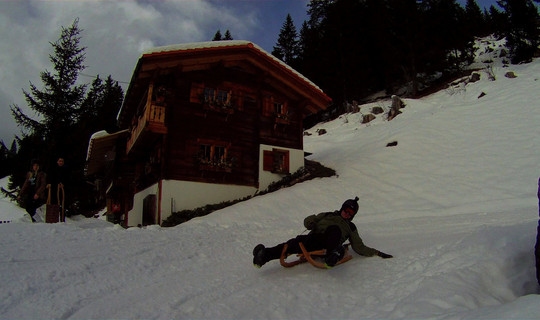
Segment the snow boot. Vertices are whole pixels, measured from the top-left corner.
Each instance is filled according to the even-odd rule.
[[[265,250],[265,246],[261,244],[259,244],[254,248],[253,253],[253,263],[255,267],[260,268],[268,261]]]
[[[343,246],[339,246],[339,247],[332,251],[328,252],[327,253],[325,257],[325,267],[327,268],[331,268],[333,267],[344,257],[345,253],[345,249]]]

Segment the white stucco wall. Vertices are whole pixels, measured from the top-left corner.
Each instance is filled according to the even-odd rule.
[[[252,196],[259,190],[264,190],[273,182],[281,180],[285,175],[283,174],[277,174],[263,170],[263,152],[266,150],[271,150],[275,148],[289,151],[289,165],[290,173],[293,173],[304,166],[304,151],[302,150],[285,148],[268,145],[261,145],[259,159],[259,189],[254,187],[233,185],[228,185],[172,180],[163,180],[161,194],[161,221],[155,221],[159,224],[165,220],[174,212],[189,209],[194,209],[209,204],[213,204],[240,199],[248,196]],[[135,194],[133,207],[128,214],[128,226],[135,226],[142,224],[143,204],[144,198],[152,194],[156,195],[156,201],[159,201],[159,184],[157,183]],[[156,202],[156,211],[159,208]]]
[[[290,173],[294,173],[299,169],[304,166],[304,150],[286,148],[268,145],[260,145],[259,164],[259,188],[261,191],[266,189],[271,183],[281,180],[285,175],[283,174],[278,174],[263,170],[263,154],[265,150],[270,151],[275,148],[289,151],[289,169]]]
[[[152,194],[156,195],[156,202],[158,195],[158,185],[157,183],[139,192],[134,195],[133,208],[129,211],[127,219],[128,219],[127,226],[136,226],[142,224],[143,202],[144,198],[149,195]],[[157,202],[156,207],[157,209]]]
[[[161,209],[161,221],[155,221],[160,224],[170,216],[172,212],[201,207],[208,204],[214,204],[222,202],[235,200],[254,195],[257,190],[255,187],[231,185],[227,185],[173,180],[162,180]],[[134,197],[134,205],[128,216],[128,226],[136,226],[142,223],[143,203],[143,199],[150,194],[156,194],[156,201],[159,201],[159,184],[156,183],[150,187],[138,193]],[[156,209],[159,207],[156,202]]]
[[[163,180],[162,203],[162,220],[166,219],[174,212],[187,209],[194,209],[209,204],[213,204],[240,199],[249,196],[253,196],[258,190],[254,187],[205,183],[171,180]]]

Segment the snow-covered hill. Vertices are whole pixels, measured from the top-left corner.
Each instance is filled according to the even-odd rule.
[[[309,130],[312,135],[305,137],[305,150],[314,153],[310,158],[336,169],[340,176],[314,180],[249,200],[172,228],[152,227],[126,230],[98,219],[73,218],[62,224],[30,223],[24,212],[5,200],[0,201],[0,220],[13,220],[7,224],[0,224],[0,319],[103,319],[118,318],[141,319],[275,319],[416,318],[457,319],[504,318],[539,318],[540,304],[534,268],[534,247],[538,217],[537,183],[540,172],[540,64],[538,60],[533,63],[505,68],[496,64],[493,69],[497,80],[489,81],[484,71],[479,82],[459,85],[419,100],[407,100],[402,114],[388,123],[381,117],[368,124],[361,124],[361,115],[375,105],[389,108],[390,101],[362,106],[361,113],[345,115],[334,121],[321,124]],[[252,266],[252,248],[259,243],[274,245],[303,232],[302,218],[311,214],[339,208],[343,201],[358,195],[361,210],[354,220],[366,244],[394,255],[393,259],[355,257],[349,262],[330,270],[316,269],[306,264],[287,269],[272,261],[259,270]],[[513,71],[518,78],[504,78],[506,71]],[[328,132],[323,136],[315,132],[322,127]],[[399,142],[396,147],[385,147],[391,141]]]

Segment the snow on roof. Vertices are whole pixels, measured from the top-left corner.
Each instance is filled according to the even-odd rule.
[[[99,131],[93,134],[92,135],[90,139],[90,140],[102,137],[109,135],[110,134],[105,131],[106,130],[103,130]]]
[[[93,134],[90,138],[88,145],[86,161],[90,160],[90,155],[92,154],[92,150],[94,146],[94,142],[99,139],[110,138],[108,137],[114,138],[117,136],[127,133],[129,130],[125,129],[111,134],[108,133],[104,130],[99,131]]]
[[[214,48],[223,47],[238,46],[242,46],[249,45],[250,43],[257,47],[259,47],[249,41],[241,40],[229,40],[225,41],[211,41],[191,43],[187,43],[156,47],[143,52],[143,55],[151,54],[156,53],[176,51],[183,51],[199,49]],[[259,49],[263,51],[265,50]]]
[[[150,55],[159,53],[172,52],[195,50],[239,46],[250,46],[259,51],[291,72],[306,82],[319,91],[324,94],[323,90],[310,80],[300,73],[282,61],[266,51],[251,41],[241,40],[227,40],[223,41],[212,41],[178,44],[152,48],[144,52],[141,56],[141,58],[146,55]]]

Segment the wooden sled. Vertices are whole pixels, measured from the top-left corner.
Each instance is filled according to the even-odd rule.
[[[286,253],[288,246],[289,245],[285,244],[282,253],[280,257],[280,264],[284,267],[289,268],[305,262],[308,262],[315,267],[325,269],[329,268],[322,262],[317,258],[322,258],[327,254],[325,249],[308,252],[300,241],[299,245],[303,253],[297,254],[298,259],[293,261],[287,262],[286,260],[288,256]],[[349,244],[345,244],[345,252],[344,256],[341,260],[336,263],[336,266],[344,263],[352,259],[352,255],[348,254],[348,248]]]
[[[65,195],[63,186],[58,185],[57,194],[57,204],[51,204],[51,184],[47,185],[48,192],[48,196],[46,206],[46,223],[50,223],[65,222],[64,209],[64,201]],[[60,197],[63,199],[60,201]]]

